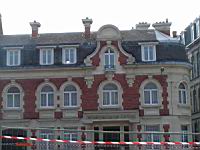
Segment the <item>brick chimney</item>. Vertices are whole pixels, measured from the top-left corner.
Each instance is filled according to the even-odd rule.
[[[166,22],[157,22],[152,25],[155,29],[165,34],[170,36],[170,30],[171,22],[168,22],[168,19],[166,19]]]
[[[177,31],[173,31],[172,34],[173,38],[176,38],[177,36]]]
[[[138,24],[136,24],[136,29],[139,30],[148,30],[148,29],[150,26],[150,24],[146,22],[141,22]]]
[[[3,31],[2,24],[1,13],[0,15],[0,35],[3,35]]]
[[[85,28],[85,34],[84,32],[85,39],[89,39],[91,35],[90,28],[92,23],[93,23],[92,19],[89,19],[87,16],[86,19],[82,19],[82,23],[84,24]]]
[[[39,36],[38,33],[38,28],[42,25],[38,22],[34,21],[35,22],[30,22],[30,25],[32,29],[32,38],[37,38]]]

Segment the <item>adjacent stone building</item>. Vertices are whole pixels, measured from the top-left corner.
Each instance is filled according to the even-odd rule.
[[[193,132],[197,132],[200,133],[200,17],[197,17],[192,23],[186,27],[185,31],[181,33],[181,35],[182,43],[185,44],[188,57],[192,65],[191,76],[190,75],[191,79],[190,85],[191,87],[190,94],[191,92],[192,111],[192,122]],[[200,141],[200,136],[196,136],[195,139],[196,141]]]
[[[146,23],[141,23],[137,24],[135,29],[120,31],[115,25],[103,25],[97,32],[91,32],[90,28],[93,20],[87,18],[82,20],[85,28],[85,32],[61,33],[48,33],[40,34],[38,31],[41,23],[35,21],[30,23],[32,30],[32,34],[22,35],[4,35],[1,27],[0,35],[0,89],[1,93],[0,102],[1,107],[0,116],[0,126],[16,127],[69,129],[115,131],[133,131],[137,132],[148,131],[176,132],[191,131],[190,93],[188,91],[190,79],[189,78],[191,66],[187,59],[184,46],[177,37],[170,37],[170,29],[171,23],[167,20],[164,22],[158,22],[153,24],[153,29],[149,29],[150,24]],[[113,138],[102,133],[96,134],[86,134],[86,140],[123,141],[128,141],[134,138],[130,135],[124,134],[122,132]],[[22,133],[26,136],[52,138],[58,138],[51,132],[43,132],[39,130],[29,130]],[[142,140],[153,140],[167,141],[174,136],[161,136],[155,135],[149,138],[139,134],[135,138]],[[68,139],[81,139],[81,136],[75,133],[66,133]],[[177,139],[185,141],[185,137],[178,136]],[[59,135],[62,140],[64,135]]]

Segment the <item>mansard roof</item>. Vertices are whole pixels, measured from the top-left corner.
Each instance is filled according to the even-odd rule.
[[[2,58],[0,62],[6,59],[3,55],[5,56],[5,52],[3,52],[3,47],[23,47],[24,54],[22,55],[26,56],[23,60],[28,61],[31,59],[37,59],[35,60],[31,60],[35,62],[38,61],[38,53],[36,54],[35,50],[37,46],[47,46],[51,45],[55,46],[59,50],[59,45],[72,45],[76,44],[79,45],[77,49],[77,60],[78,60],[76,65],[84,65],[84,59],[96,49],[97,43],[96,39],[98,32],[92,32],[90,40],[85,40],[83,32],[74,32],[70,33],[51,33],[39,34],[39,38],[31,38],[31,35],[27,34],[23,35],[0,35],[0,57]],[[131,30],[120,31],[122,48],[127,52],[133,55],[136,59],[136,63],[141,61],[141,46],[137,43],[148,42],[156,42],[160,43],[156,46],[157,54],[157,61],[182,61],[187,62],[187,59],[184,46],[178,41],[180,40],[165,35],[156,30],[152,29],[142,30],[133,29]],[[57,59],[61,59],[59,54]],[[30,51],[28,52],[25,51]]]

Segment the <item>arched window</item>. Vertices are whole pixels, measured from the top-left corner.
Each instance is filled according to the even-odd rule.
[[[106,84],[103,88],[103,106],[107,106],[118,105],[119,101],[118,103],[118,88],[115,84],[109,83],[110,84]]]
[[[182,104],[186,104],[187,102],[186,98],[187,99],[186,91],[187,93],[185,85],[182,83],[180,83],[179,88],[179,103]]]
[[[48,85],[44,86],[41,90],[40,97],[40,106],[43,107],[53,107],[54,105],[54,91],[52,87]]]
[[[158,91],[157,87],[154,83],[150,82],[151,83],[146,84],[144,88],[144,104],[158,104]]]
[[[104,63],[105,67],[104,65],[105,69],[114,69],[115,67],[115,55],[114,51],[110,48],[109,48],[105,51],[104,56]]]
[[[7,100],[6,107],[9,108],[20,108],[20,90],[16,87],[10,87],[7,92]]]
[[[77,90],[73,85],[69,85],[65,87],[64,92],[64,106],[68,107],[72,107],[77,106]]]

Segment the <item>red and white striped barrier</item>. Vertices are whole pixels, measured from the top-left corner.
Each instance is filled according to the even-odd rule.
[[[6,136],[0,136],[1,139],[8,139],[21,140],[32,141],[43,142],[41,141],[48,142],[52,142],[56,143],[54,142],[63,143],[69,143],[86,144],[97,144],[112,145],[110,144],[119,145],[200,145],[200,142],[112,142],[96,141],[78,141],[80,140],[76,141],[66,140],[50,139],[37,138],[25,137]]]

